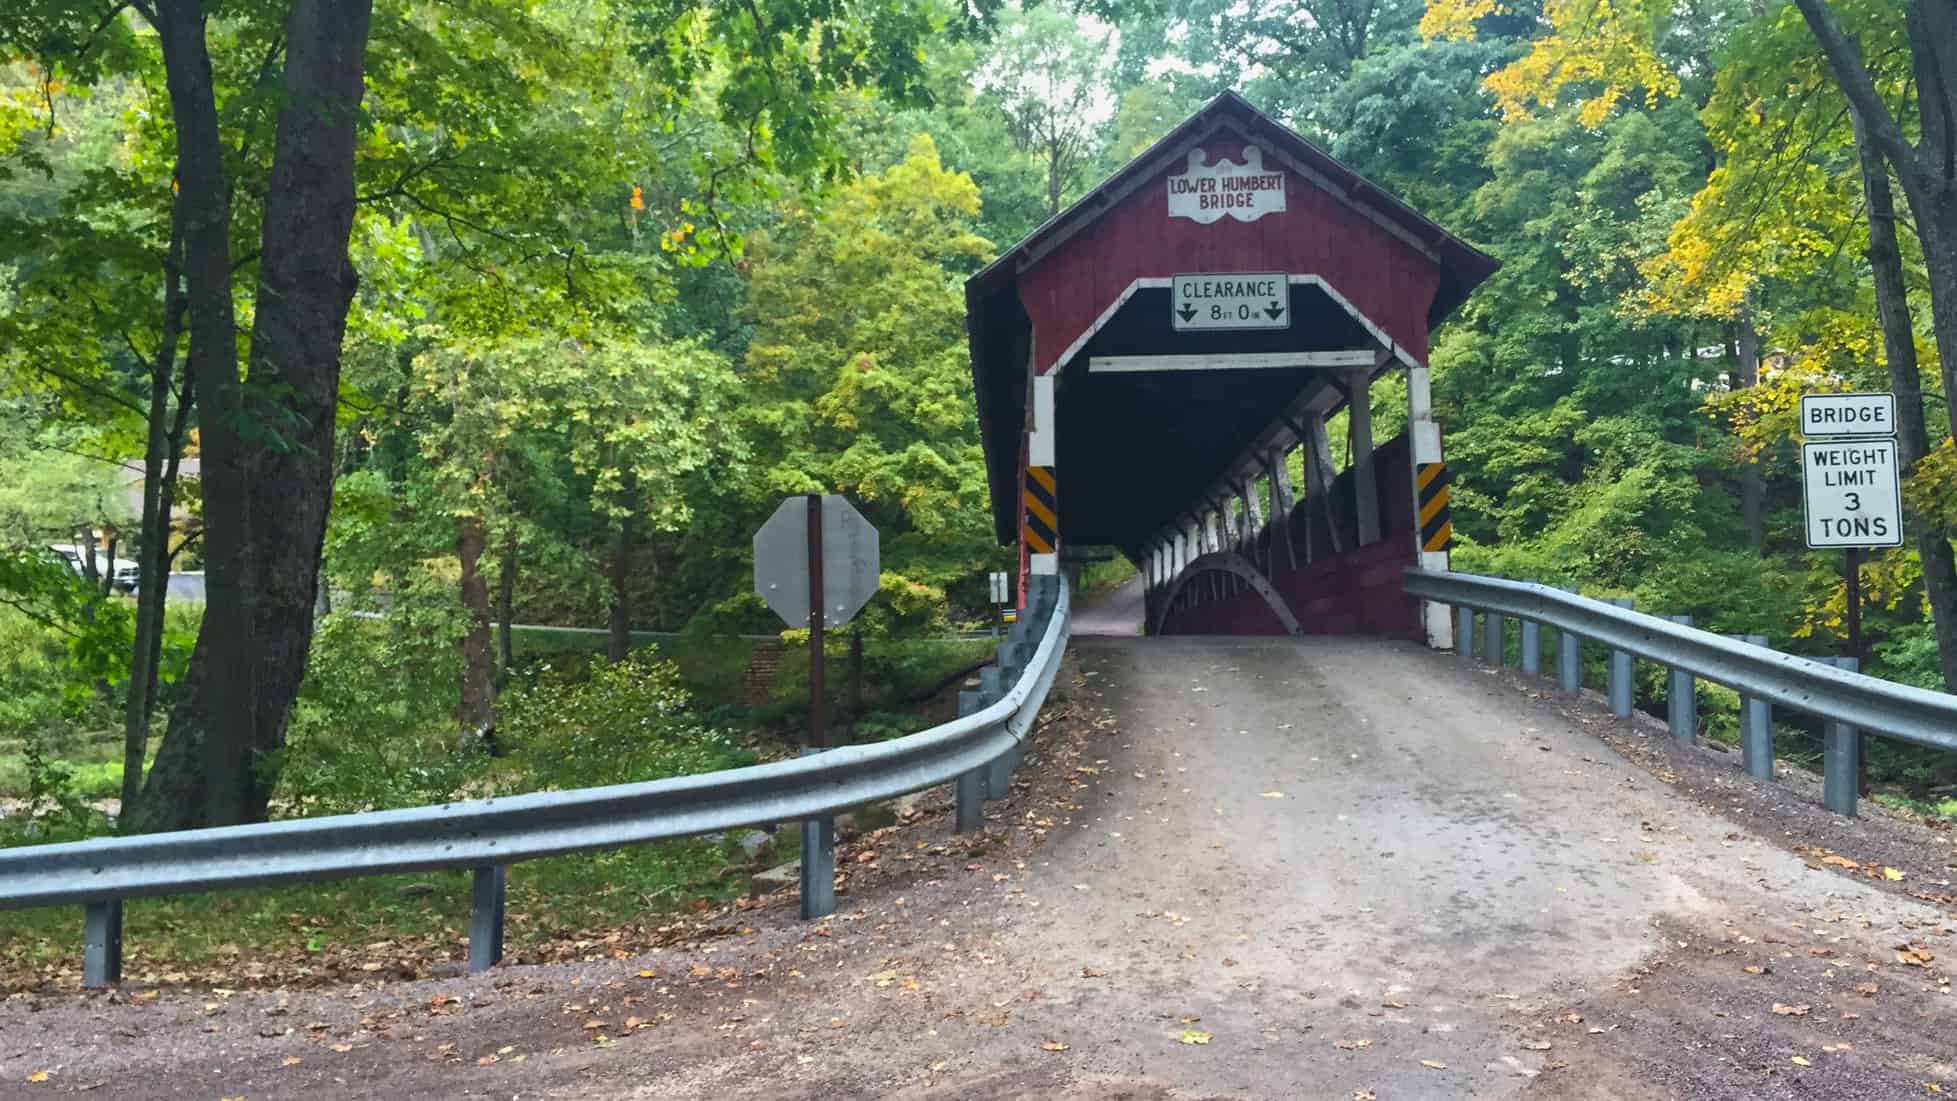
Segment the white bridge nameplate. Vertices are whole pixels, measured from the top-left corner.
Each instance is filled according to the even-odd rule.
[[[1241,222],[1253,222],[1267,214],[1286,211],[1286,180],[1283,172],[1265,169],[1260,148],[1246,145],[1241,163],[1223,157],[1210,165],[1203,149],[1190,150],[1186,173],[1167,177],[1168,212],[1171,218],[1182,217],[1207,225],[1227,215]]]

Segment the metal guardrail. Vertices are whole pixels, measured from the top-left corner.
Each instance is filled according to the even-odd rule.
[[[1005,794],[1001,762],[1014,763],[1056,674],[1069,635],[1070,593],[1060,578],[1044,578],[1033,594],[1028,614],[1000,649],[1003,676],[989,668],[984,698],[960,700],[977,710],[929,730],[883,743],[835,748],[790,760],[653,782],[465,801],[434,806],[0,850],[0,910],[80,903],[86,907],[84,983],[109,986],[120,979],[121,907],[123,899],[438,869],[472,869],[475,873],[471,969],[482,970],[501,959],[505,868],[520,861],[789,821],[803,821],[803,917],[823,916],[833,910],[833,830],[829,818],[837,812],[956,780],[961,831],[980,822],[977,801]]]
[[[1632,658],[1657,662],[1669,669],[1668,716],[1673,737],[1690,745],[1697,737],[1695,678],[1731,687],[1742,695],[1741,747],[1747,771],[1763,779],[1773,779],[1771,708],[1778,706],[1824,719],[1824,802],[1839,813],[1854,815],[1860,731],[1869,731],[1930,748],[1957,752],[1957,695],[1921,689],[1854,672],[1854,659],[1819,660],[1766,649],[1762,635],[1736,639],[1690,627],[1689,617],[1664,618],[1631,610],[1629,600],[1606,602],[1536,583],[1413,569],[1404,574],[1404,589],[1409,595],[1455,607],[1455,649],[1464,657],[1475,654],[1475,616],[1481,614],[1484,660],[1501,665],[1506,654],[1506,618],[1521,620],[1523,670],[1539,670],[1538,625],[1559,629],[1559,681],[1564,692],[1580,691],[1580,645],[1587,640],[1611,649],[1607,695],[1613,712],[1623,718],[1632,712]]]

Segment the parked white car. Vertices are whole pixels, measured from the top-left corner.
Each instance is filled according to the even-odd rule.
[[[124,592],[131,592],[136,588],[140,577],[140,566],[135,561],[119,558],[114,559],[112,564],[106,563],[98,553],[97,568],[109,565],[113,586]],[[48,549],[63,559],[79,575],[86,576],[86,563],[87,547],[76,544],[49,544]]]

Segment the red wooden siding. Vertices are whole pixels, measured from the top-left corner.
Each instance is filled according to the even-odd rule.
[[[1170,276],[1182,272],[1276,271],[1316,275],[1423,364],[1428,352],[1427,314],[1441,282],[1438,265],[1346,203],[1323,191],[1266,149],[1265,165],[1285,174],[1287,210],[1246,224],[1228,216],[1208,225],[1168,216],[1166,178],[1186,170],[1184,158],[1151,178],[1059,248],[1019,275],[1018,294],[1033,323],[1036,367],[1043,373],[1137,278]],[[1218,134],[1199,144],[1214,164],[1218,156],[1243,161],[1243,141]]]

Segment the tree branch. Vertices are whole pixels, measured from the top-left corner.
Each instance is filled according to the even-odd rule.
[[[145,411],[130,397],[42,362],[33,362],[29,369],[58,379],[106,401],[123,406],[139,416],[145,415]]]
[[[1878,91],[1862,58],[1859,46],[1844,30],[1826,0],[1794,0],[1810,28],[1839,84],[1865,124],[1874,143],[1905,177],[1922,171],[1916,155]]]

